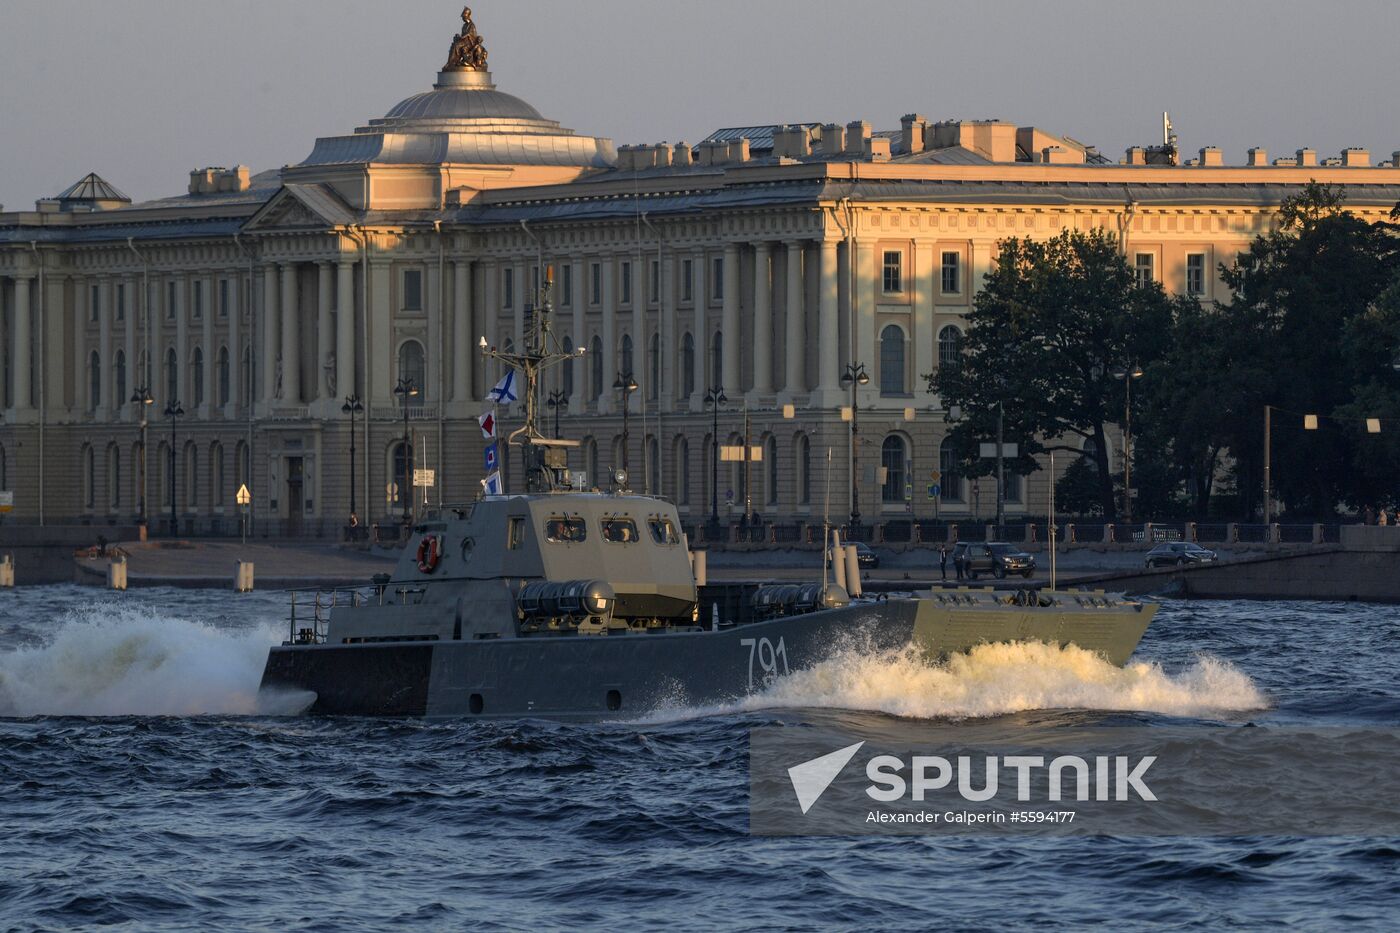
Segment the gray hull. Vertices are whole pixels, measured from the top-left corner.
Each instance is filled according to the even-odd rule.
[[[875,652],[916,644],[933,660],[986,643],[1033,640],[1062,645],[1075,644],[1119,665],[1125,663],[1144,633],[1155,606],[1121,606],[1085,612],[1055,609],[962,607],[943,600],[925,599],[870,603],[706,631],[361,644],[284,645],[271,650],[262,683],[263,689],[314,692],[310,712],[345,715],[534,717],[557,719],[633,718],[669,708],[700,708],[731,703],[768,686],[775,678],[816,665],[844,649]]]

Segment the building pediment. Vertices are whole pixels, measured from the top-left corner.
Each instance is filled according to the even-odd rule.
[[[279,190],[244,226],[246,232],[267,232],[284,231],[293,232],[323,230],[350,225],[356,222],[356,215],[333,190],[322,184],[284,184]]]

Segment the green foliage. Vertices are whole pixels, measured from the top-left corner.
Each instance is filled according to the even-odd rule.
[[[1103,515],[1103,506],[1099,486],[1099,466],[1094,460],[1086,456],[1078,456],[1056,481],[1056,509],[1060,514],[1090,517]]]

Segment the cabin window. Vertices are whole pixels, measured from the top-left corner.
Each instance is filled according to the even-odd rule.
[[[520,549],[523,544],[525,532],[525,521],[524,517],[510,517],[508,524],[508,549],[513,550]]]
[[[659,544],[666,545],[676,545],[680,543],[679,535],[675,527],[669,518],[653,518],[648,521],[649,528],[654,541]]]
[[[639,541],[638,531],[635,522],[629,518],[612,518],[602,520],[601,525],[602,535],[605,541],[613,543],[635,543]]]
[[[546,540],[553,543],[580,543],[585,541],[587,536],[585,521],[580,517],[550,517],[546,523]]]

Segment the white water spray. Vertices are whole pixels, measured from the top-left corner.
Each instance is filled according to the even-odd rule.
[[[103,605],[90,607],[57,622],[53,637],[44,645],[0,653],[0,716],[68,715],[79,716],[241,714],[263,712],[258,703],[258,689],[269,646],[280,639],[282,628],[269,624],[248,629],[228,629],[155,613],[146,607]]]

